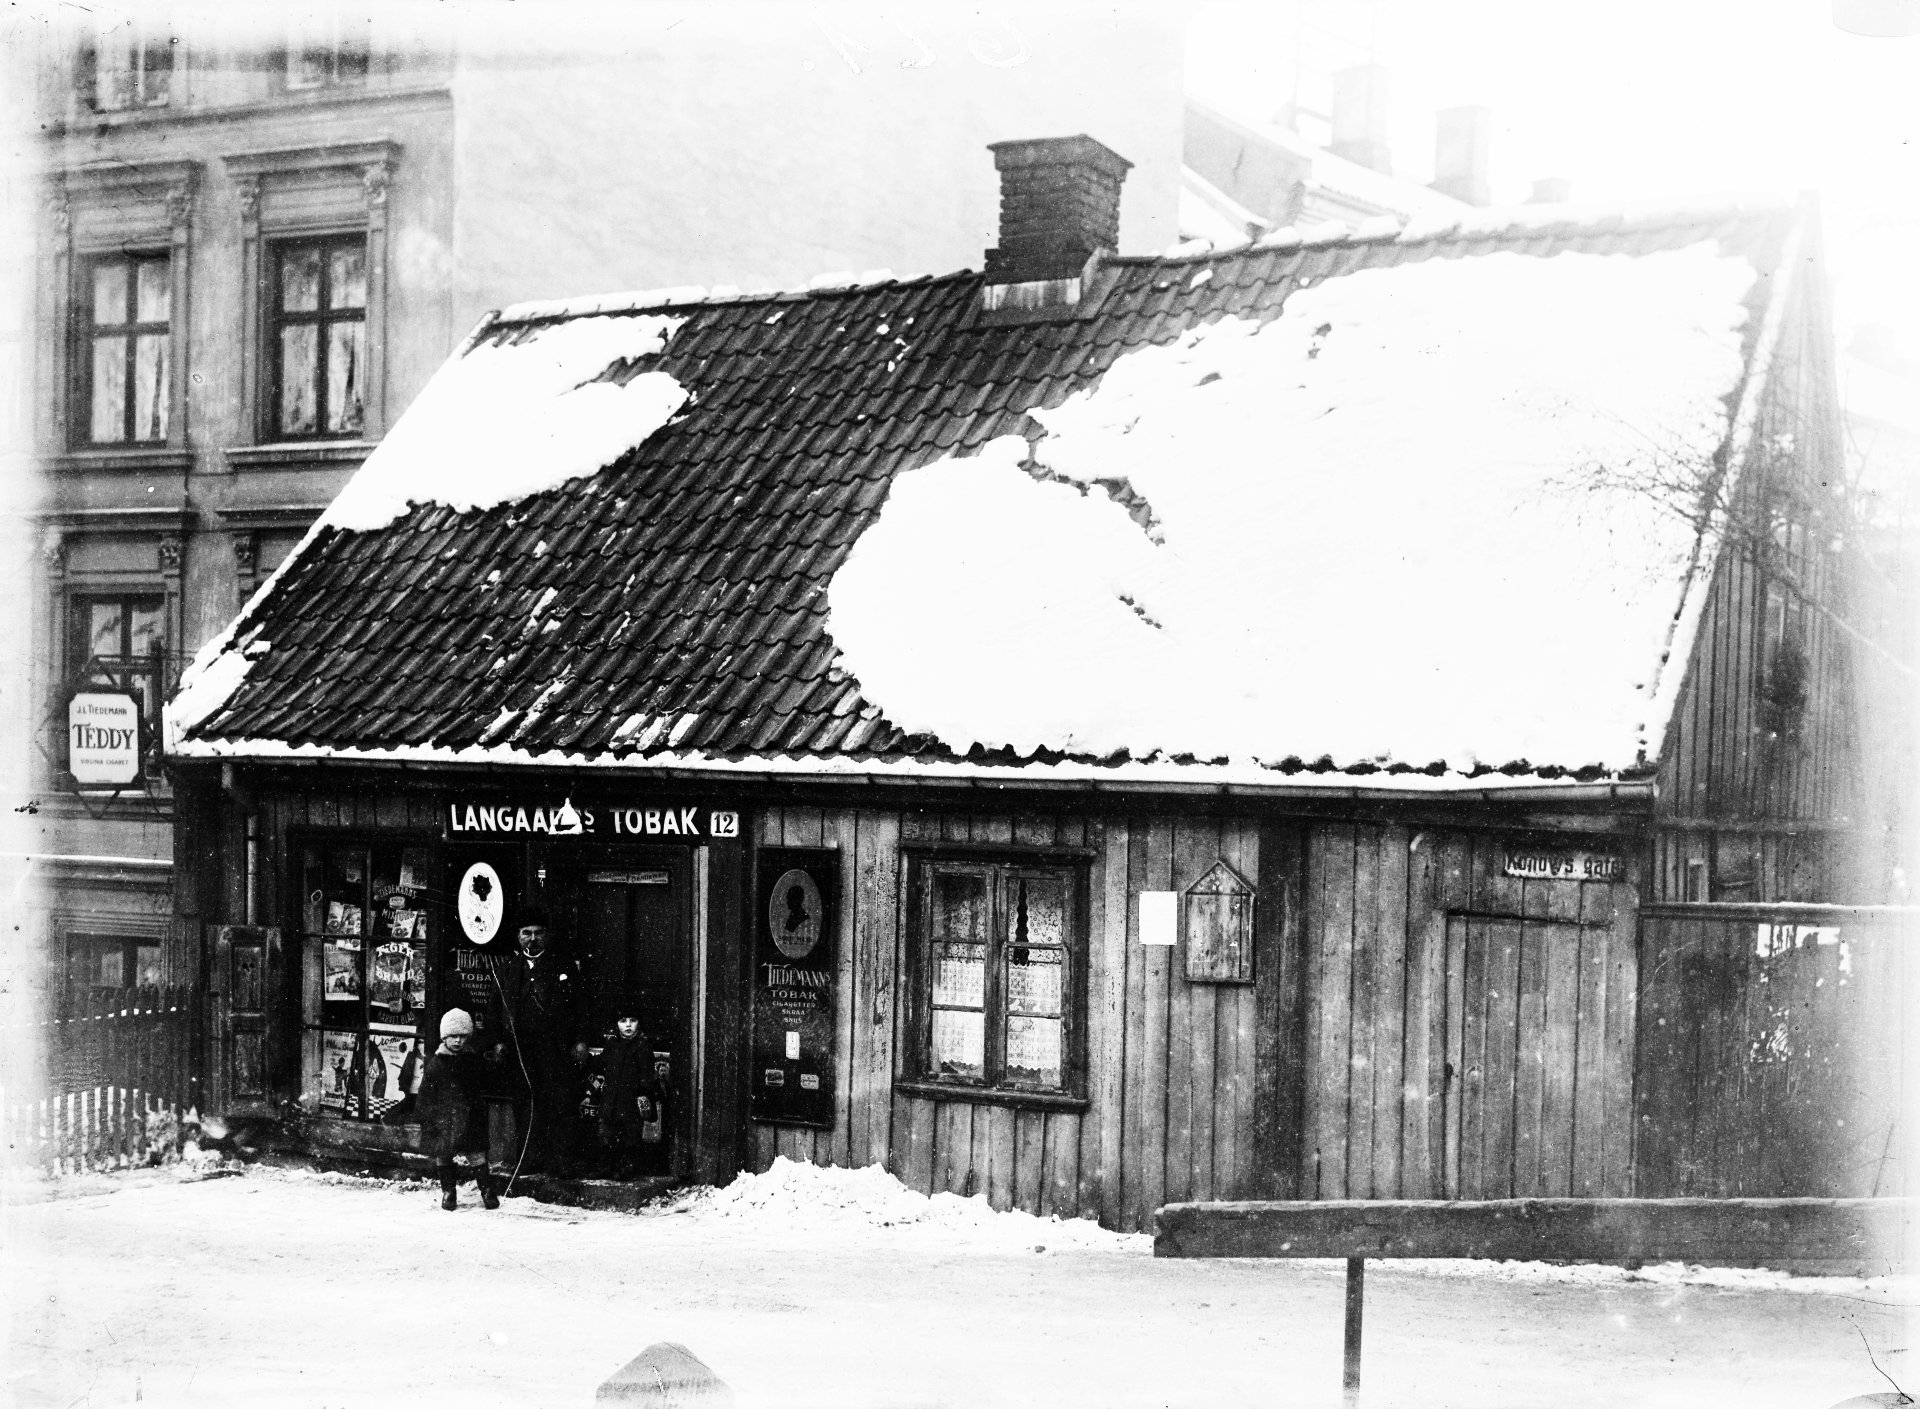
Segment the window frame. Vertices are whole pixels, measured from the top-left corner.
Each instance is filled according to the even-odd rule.
[[[54,296],[39,344],[51,370],[53,395],[36,414],[35,441],[46,450],[49,468],[58,471],[106,467],[187,469],[189,418],[188,397],[192,319],[188,286],[195,200],[200,164],[192,159],[151,162],[92,163],[53,172],[46,187],[51,224],[46,281]],[[91,395],[92,269],[105,258],[157,259],[164,254],[168,262],[167,376],[162,388],[166,401],[166,434],[159,440],[93,441]]]
[[[64,608],[66,640],[63,645],[63,700],[91,687],[127,692],[139,705],[141,774],[137,780],[111,792],[151,792],[161,774],[157,752],[162,735],[161,716],[168,689],[174,617],[170,595],[163,585],[75,585],[66,590]],[[90,607],[104,603],[117,603],[121,608],[120,653],[100,656],[91,649]],[[139,655],[131,651],[131,608],[136,604],[152,609],[158,624],[158,649]],[[107,791],[101,785],[81,785],[79,792]],[[69,756],[61,754],[63,768]]]
[[[369,246],[365,229],[320,235],[302,235],[268,242],[265,332],[269,365],[265,408],[270,439],[277,443],[359,439],[367,433],[368,418]],[[327,429],[331,330],[344,323],[360,326],[360,424],[340,431]],[[298,325],[316,328],[313,379],[314,431],[289,431],[284,422],[285,360],[284,329]],[[318,278],[313,311],[284,309],[284,263],[292,252],[308,248],[317,252]],[[359,306],[337,309],[330,307],[333,252],[358,245],[362,262],[362,298]]]
[[[236,468],[314,466],[362,459],[385,430],[385,357],[389,196],[402,152],[400,143],[383,140],[235,154],[224,159],[239,194],[243,279],[247,294],[243,307],[242,440],[251,442],[228,447],[227,461]],[[359,431],[286,437],[280,433],[275,369],[279,356],[275,311],[276,249],[281,245],[334,237],[365,239],[366,287],[363,328],[363,425]]]
[[[71,440],[76,448],[88,450],[149,449],[170,445],[173,431],[174,288],[173,251],[164,249],[92,250],[76,260],[78,276],[72,304],[80,315],[70,319],[77,386]],[[127,373],[122,391],[121,426],[124,433],[118,440],[95,440],[93,430],[94,364],[92,352],[104,326],[125,346]],[[167,368],[157,395],[166,421],[158,437],[142,438],[136,434],[137,379],[134,374],[138,338],[159,335],[166,341]],[[120,264],[127,270],[124,322],[107,325],[98,323],[93,293],[96,270],[110,264]],[[140,266],[157,263],[165,267],[164,278],[168,296],[168,318],[163,322],[141,322],[138,318],[138,279]]]
[[[114,990],[164,986],[163,982],[140,984],[140,950],[152,950],[155,972],[164,977],[165,956],[163,939],[156,935],[135,935],[94,931],[69,931],[65,936],[65,989],[69,1004],[83,991]],[[98,961],[116,949],[121,966],[121,981],[115,985],[97,982]],[[88,957],[87,971],[96,977],[84,979],[81,971],[76,969],[76,960],[84,954]]]
[[[907,868],[908,1024],[895,1079],[895,1087],[908,1093],[994,1104],[1083,1110],[1088,1104],[1087,976],[1089,960],[1090,856],[1056,850],[902,848]],[[1067,906],[1061,987],[1062,1069],[1060,1086],[1040,1086],[1007,1079],[1006,1050],[1010,1016],[1006,979],[1010,943],[1009,881],[1025,876],[1058,880]],[[931,1049],[934,1005],[933,881],[941,873],[984,875],[989,880],[989,910],[986,967],[983,989],[983,1071],[979,1079],[940,1074],[934,1067]]]
[[[346,16],[336,6],[321,6],[317,14],[289,19],[285,42],[278,51],[276,67],[279,86],[286,93],[315,93],[364,83],[373,72],[373,44],[367,19]],[[324,55],[319,74],[314,78],[296,77],[302,62],[309,55]]]
[[[179,40],[175,35],[151,29],[137,18],[121,36],[118,22],[83,39],[75,72],[75,85],[81,105],[92,113],[122,113],[146,111],[170,106],[174,79],[180,67],[178,62]],[[102,102],[99,84],[105,72],[127,73],[130,77],[127,101]],[[106,55],[126,56],[128,63],[110,69],[101,62]],[[153,92],[152,76],[164,74],[164,81]],[[163,66],[151,63],[154,54],[165,54]]]

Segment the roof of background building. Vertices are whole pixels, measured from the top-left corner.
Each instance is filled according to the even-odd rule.
[[[235,623],[200,654],[168,712],[175,757],[339,757],[921,774],[1015,770],[1022,776],[1207,777],[1449,787],[1496,772],[1532,781],[1621,777],[1656,752],[1687,647],[1685,606],[1704,576],[1690,541],[1635,559],[1617,503],[1494,525],[1586,567],[1514,583],[1488,574],[1463,542],[1457,591],[1430,552],[1452,501],[1478,503],[1472,445],[1392,466],[1400,510],[1378,516],[1369,465],[1338,450],[1344,424],[1359,457],[1396,403],[1303,415],[1274,369],[1302,367],[1299,392],[1334,364],[1355,379],[1400,339],[1389,322],[1422,286],[1512,290],[1522,318],[1541,266],[1607,272],[1622,266],[1548,256],[1614,256],[1691,279],[1699,250],[1750,271],[1698,417],[1721,454],[1795,214],[1772,206],[1603,216],[1542,208],[1276,237],[1233,251],[1103,261],[1074,314],[1023,322],[983,317],[978,273],[760,295],[642,294],[520,307],[484,324]],[[1250,455],[1202,511],[1181,498],[1205,477],[1153,478],[1221,424]],[[1484,348],[1448,358],[1448,333],[1407,327],[1494,405],[1514,394]],[[1369,599],[1352,565],[1378,561],[1385,582],[1414,552],[1437,592]],[[1273,524],[1272,569],[1207,547],[1237,519]],[[492,444],[486,398],[544,378],[548,397]],[[1060,628],[1119,647],[1043,680],[1062,651]],[[605,414],[628,427],[626,449],[566,429]],[[1577,622],[1567,651],[1524,633],[1558,612]],[[1519,632],[1498,650],[1499,622],[1468,616],[1512,598]],[[1411,388],[1440,445],[1459,389],[1424,403]],[[1223,402],[1218,422],[1200,399],[1245,383],[1273,393]],[[1166,694],[1116,712],[1073,693],[1088,694]],[[1424,616],[1434,652],[1410,652],[1403,618]],[[1309,306],[1336,310],[1296,334],[1286,313]],[[1594,660],[1593,680],[1528,681]],[[1297,637],[1263,635],[1262,616],[1303,624]],[[1063,566],[1029,580],[1033,544]],[[1019,538],[971,552],[1032,510]],[[1217,694],[1242,678],[1246,697],[1216,711]],[[1575,348],[1594,333],[1566,325],[1553,338]],[[1318,461],[1286,463],[1290,446],[1317,447]],[[559,355],[566,328],[585,353]],[[1249,612],[1221,609],[1237,587]]]

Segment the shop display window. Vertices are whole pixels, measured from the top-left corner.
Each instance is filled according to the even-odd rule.
[[[396,1121],[409,1119],[429,1045],[427,1027],[427,957],[431,932],[439,920],[429,902],[429,852],[423,847],[376,841],[371,843],[310,843],[299,849],[299,869],[305,1046],[303,1104],[317,1113],[349,1119]]]

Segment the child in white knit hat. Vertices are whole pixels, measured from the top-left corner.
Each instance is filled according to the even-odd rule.
[[[443,1014],[440,1023],[441,1043],[427,1063],[417,1098],[423,1152],[435,1160],[442,1193],[442,1208],[453,1211],[457,1206],[456,1186],[459,1176],[456,1162],[472,1166],[484,1208],[497,1208],[500,1200],[487,1161],[488,1126],[484,1096],[486,1074],[479,1054],[467,1050],[475,1029],[468,1012],[454,1007]]]

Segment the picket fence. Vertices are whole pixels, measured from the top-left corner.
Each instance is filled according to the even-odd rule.
[[[0,1163],[15,1171],[36,1170],[58,1175],[161,1162],[179,1150],[182,1115],[196,1103],[191,1058],[197,992],[190,988],[142,988],[92,990],[72,998],[62,1015],[38,1026],[44,1070],[35,1088],[0,1087]]]

